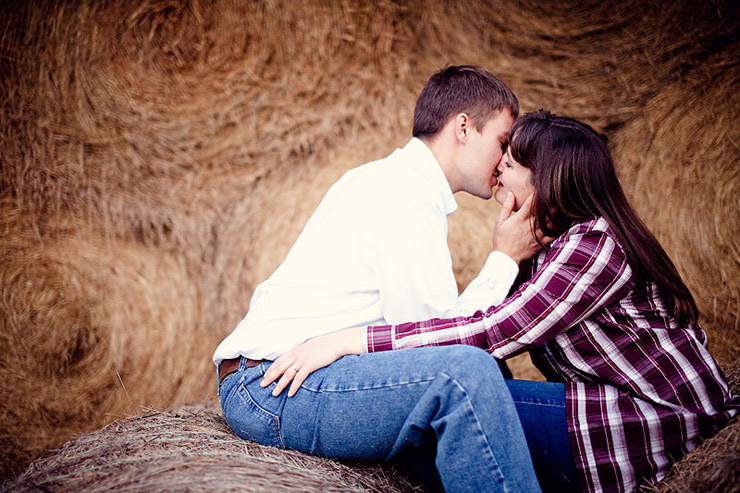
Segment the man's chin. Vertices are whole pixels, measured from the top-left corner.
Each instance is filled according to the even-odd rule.
[[[487,200],[491,199],[494,195],[493,191],[491,190],[479,189],[481,190],[467,190],[467,193],[477,198],[484,199],[482,200]]]

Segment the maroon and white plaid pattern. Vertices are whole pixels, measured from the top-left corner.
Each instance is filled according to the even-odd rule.
[[[702,438],[711,436],[739,411],[740,397],[731,395],[727,383],[707,349],[707,337],[697,323],[682,328],[666,311],[656,285],[635,280],[624,252],[604,219],[596,219],[575,225],[521,271],[528,279],[502,303],[470,316],[367,328],[367,351],[377,351],[434,345],[467,344],[483,348],[501,360],[529,350],[534,363],[549,380],[566,383],[567,418],[572,447],[582,489],[586,491],[632,491],[642,484],[660,481],[672,463],[698,446]]]

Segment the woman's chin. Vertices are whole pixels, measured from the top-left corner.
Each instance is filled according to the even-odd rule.
[[[500,204],[502,206],[506,198],[506,192],[502,189],[498,187],[494,190],[494,194],[493,196],[494,200]]]

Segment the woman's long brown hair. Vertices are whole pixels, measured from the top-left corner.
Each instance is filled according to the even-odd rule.
[[[648,229],[629,203],[618,180],[610,152],[604,140],[589,125],[541,110],[522,116],[511,129],[510,154],[519,164],[532,170],[534,187],[533,206],[536,227],[549,236],[556,237],[563,233],[575,223],[602,216],[613,230],[626,254],[629,264],[637,279],[655,282],[670,314],[682,325],[698,319],[698,311],[693,297],[681,278],[676,268],[656,238]]]

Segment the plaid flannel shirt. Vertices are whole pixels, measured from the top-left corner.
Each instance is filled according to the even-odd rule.
[[[707,337],[698,324],[679,326],[666,310],[655,284],[635,280],[624,252],[604,219],[599,218],[573,226],[521,270],[527,280],[504,302],[469,316],[366,328],[368,352],[434,345],[467,344],[483,348],[500,360],[527,351],[548,380],[566,383],[566,411],[570,440],[581,487],[584,491],[635,491],[640,485],[660,481],[673,463],[727,423],[740,407],[740,397],[732,395],[724,378],[707,348]]]

